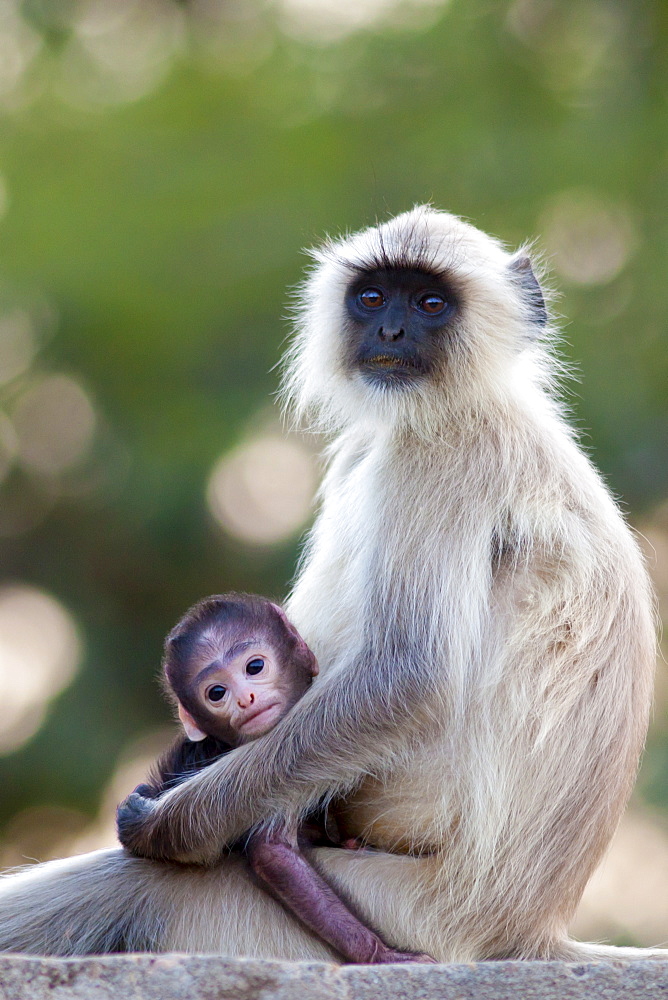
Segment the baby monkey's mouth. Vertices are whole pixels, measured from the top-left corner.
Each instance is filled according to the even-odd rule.
[[[279,703],[274,702],[258,708],[243,719],[239,727],[242,728],[247,724],[252,722],[261,716],[263,716],[272,710],[280,707]]]

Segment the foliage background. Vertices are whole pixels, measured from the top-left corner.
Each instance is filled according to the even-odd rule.
[[[206,490],[217,462],[257,439],[275,452],[275,486],[250,474],[249,491],[283,490],[272,396],[286,323],[286,289],[298,282],[305,260],[300,250],[326,233],[354,229],[427,200],[461,214],[514,246],[535,237],[551,269],[564,320],[565,350],[583,380],[569,389],[571,407],[589,450],[636,525],[642,528],[664,606],[668,589],[668,362],[667,63],[668,9],[662,0],[279,0],[114,0],[0,0],[0,546],[3,588],[0,592],[0,734],[6,729],[1,768],[0,832],[4,864],[108,842],[113,801],[127,791],[169,718],[154,682],[163,636],[184,609],[202,594],[234,588],[284,595],[294,569],[303,517],[298,511],[269,544],[226,525]],[[668,895],[668,737],[662,664],[656,716],[622,860],[613,864],[614,897],[582,927],[626,941],[668,936]],[[629,900],[623,864],[631,864],[634,884],[650,846],[655,861],[645,897]],[[308,495],[309,445],[293,440]],[[55,632],[28,613],[43,606]]]

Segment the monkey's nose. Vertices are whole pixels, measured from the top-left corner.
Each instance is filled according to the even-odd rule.
[[[378,331],[378,337],[383,341],[393,342],[405,336],[405,332],[403,328],[396,330],[387,330],[383,327],[380,327]]]
[[[240,708],[244,708],[253,705],[255,698],[254,692],[250,691],[245,698],[241,697],[237,698],[237,703]]]

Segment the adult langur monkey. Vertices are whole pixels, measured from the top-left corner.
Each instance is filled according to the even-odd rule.
[[[0,898],[0,947],[64,954],[97,950],[176,949],[291,958],[321,958],[332,953],[249,882],[241,860],[222,851],[257,823],[306,813],[327,797],[344,800],[348,835],[364,838],[377,852],[318,849],[313,859],[325,876],[394,947],[427,952],[441,960],[649,955],[570,942],[566,929],[587,881],[616,827],[632,785],[647,725],[655,650],[651,591],[638,549],[610,495],[578,445],[553,394],[554,363],[545,303],[525,250],[510,255],[498,242],[449,214],[422,207],[316,251],[316,267],[302,289],[297,336],[288,358],[286,393],[296,409],[336,434],[318,516],[287,611],[321,663],[322,677],[271,733],[234,751],[158,800],[130,796],[118,814],[122,841],[139,857],[112,850],[37,867],[5,881]],[[146,859],[150,856],[194,864],[174,865]]]

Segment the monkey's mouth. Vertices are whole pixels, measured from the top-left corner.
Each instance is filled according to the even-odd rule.
[[[280,713],[281,707],[279,703],[272,703],[259,708],[254,712],[244,718],[239,727],[243,731],[247,726],[251,731],[267,724],[273,725],[274,720],[273,716]],[[278,710],[275,714],[273,710]]]
[[[363,375],[369,376],[375,380],[387,380],[391,381],[411,379],[424,374],[425,370],[423,365],[418,357],[407,355],[388,354],[376,354],[365,357],[358,357],[357,362],[359,368]]]
[[[407,358],[400,357],[389,355],[377,355],[366,360],[364,364],[369,366],[389,368],[399,367],[415,369],[417,367],[413,361]]]

